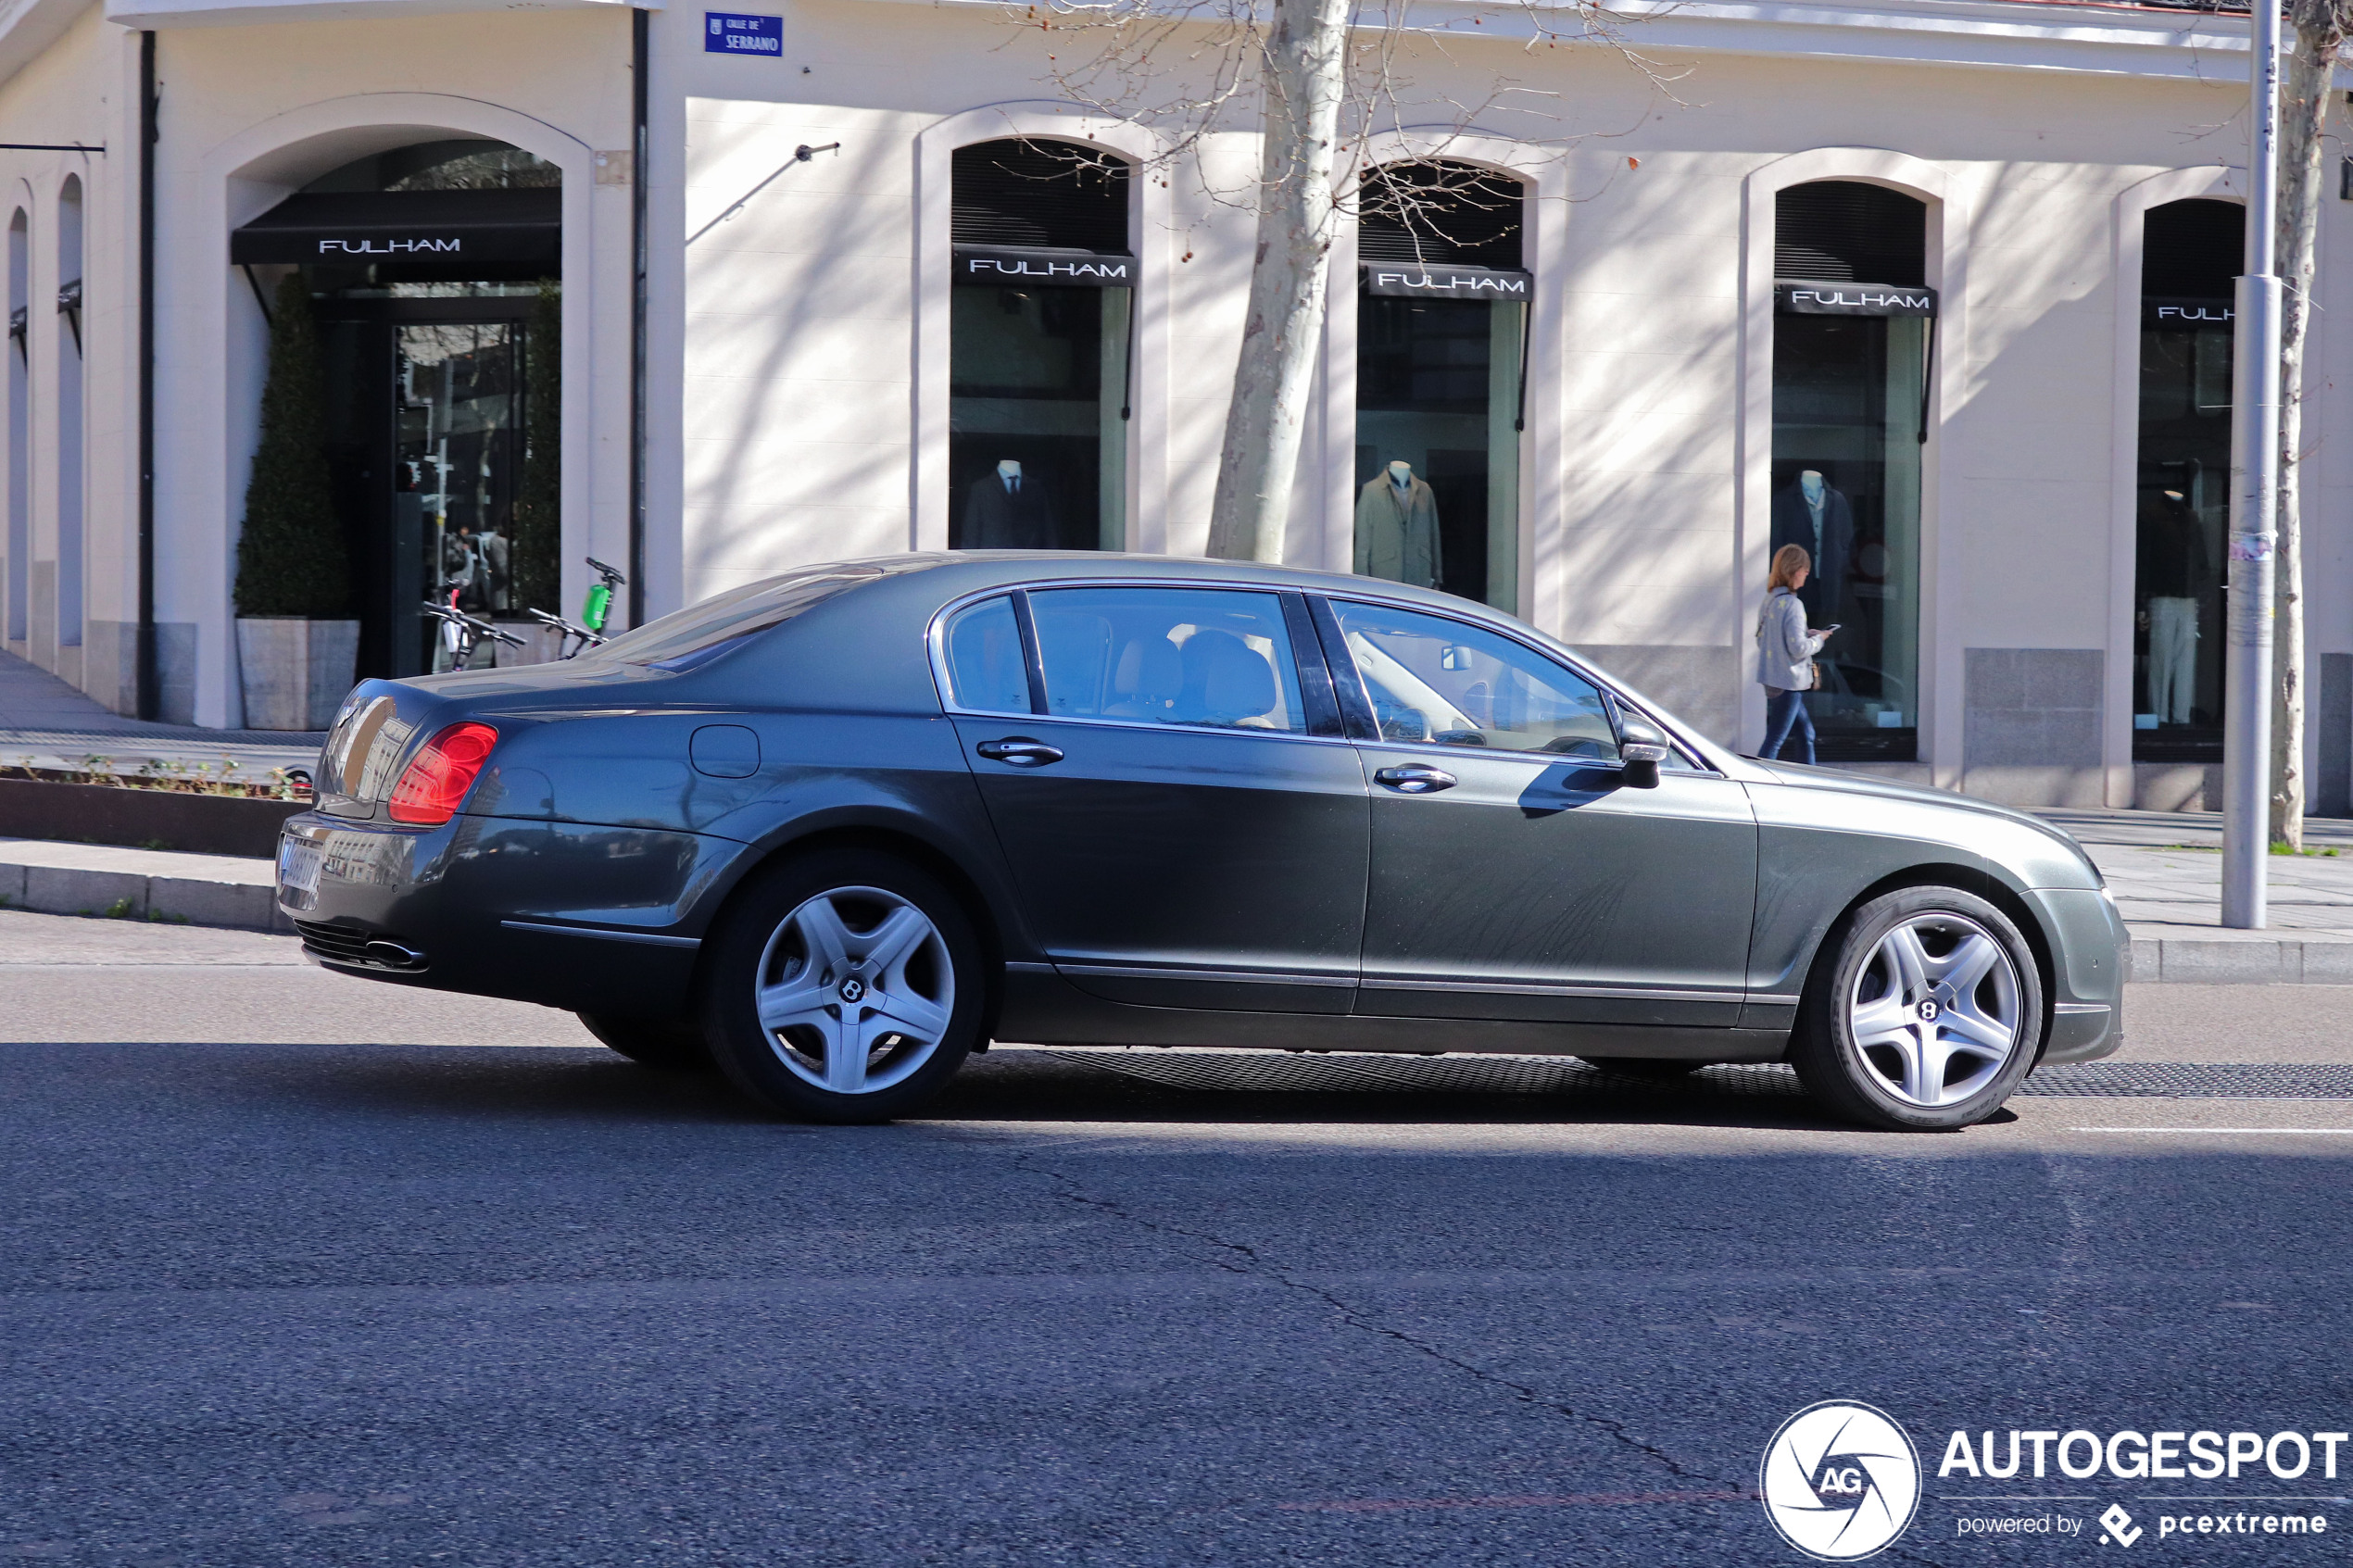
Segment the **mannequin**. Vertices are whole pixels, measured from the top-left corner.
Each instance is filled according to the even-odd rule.
[[[1853,547],[1854,525],[1851,504],[1843,493],[1829,485],[1821,471],[1809,469],[1772,498],[1769,553],[1792,543],[1803,546],[1808,555],[1812,569],[1806,587],[1798,596],[1807,608],[1809,622],[1818,625],[1836,621]]]
[[[2195,699],[2201,598],[2208,592],[2210,570],[2204,533],[2181,491],[2166,490],[2144,502],[2137,530],[2137,586],[2145,602],[2148,619],[2147,711],[2156,714],[2160,723],[2191,723]]]
[[[1353,569],[1359,574],[1421,586],[1437,587],[1442,573],[1438,514],[1432,487],[1415,474],[1409,462],[1393,460],[1363,485],[1356,510]]]
[[[974,481],[967,495],[957,547],[968,549],[1053,548],[1059,545],[1056,517],[1048,486],[1031,475],[1026,475],[1018,459],[1000,459],[994,471]]]

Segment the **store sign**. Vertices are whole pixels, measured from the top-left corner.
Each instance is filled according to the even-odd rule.
[[[705,52],[781,57],[783,39],[783,20],[782,17],[719,12],[706,12]]]
[[[954,251],[954,281],[960,283],[1023,283],[1091,287],[1134,287],[1136,273],[1136,258],[1127,256],[1063,250],[1031,250],[1005,247],[957,247]]]
[[[1459,266],[1426,266],[1413,263],[1366,262],[1361,265],[1365,293],[1378,296],[1506,300],[1526,302],[1531,295],[1531,275],[1525,271]]]
[[[1852,282],[1777,281],[1774,285],[1776,314],[1934,318],[1938,313],[1937,293],[1930,288]]]
[[[322,258],[438,256],[461,254],[463,244],[461,236],[407,238],[355,238],[323,237],[315,241],[317,255]]]
[[[2217,298],[2144,298],[2144,326],[2163,329],[2186,330],[2207,327],[2231,325],[2235,320],[2233,300]]]

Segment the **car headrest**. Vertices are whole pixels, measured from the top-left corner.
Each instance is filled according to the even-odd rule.
[[[1130,639],[1122,651],[1114,673],[1113,689],[1116,698],[1150,702],[1165,702],[1179,696],[1184,680],[1180,651],[1163,635]]]
[[[1277,705],[1277,686],[1269,662],[1231,633],[1205,628],[1188,639],[1182,648],[1183,689],[1176,708],[1180,717],[1196,721],[1226,722],[1265,714]]]

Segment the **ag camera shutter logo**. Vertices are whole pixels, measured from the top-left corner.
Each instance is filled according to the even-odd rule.
[[[1853,1562],[1872,1556],[1893,1543],[1912,1522],[1919,1499],[1921,1473],[1918,1453],[1904,1430],[1882,1411],[1864,1404],[1832,1400],[1812,1405],[1786,1420],[1768,1445],[1760,1471],[1760,1489],[1767,1516],[1785,1541],[1809,1557],[1827,1562]]]

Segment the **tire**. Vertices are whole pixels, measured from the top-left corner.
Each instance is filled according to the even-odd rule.
[[[1585,1057],[1579,1059],[1599,1071],[1622,1076],[1662,1082],[1679,1081],[1701,1068],[1714,1064],[1705,1061],[1666,1059],[1637,1059],[1608,1057]]]
[[[1789,1058],[1808,1091],[1830,1110],[1868,1125],[1900,1131],[1953,1131],[1981,1122],[2001,1107],[2032,1066],[2043,1042],[2043,996],[2033,955],[2013,922],[1987,901],[1951,887],[1906,888],[1865,903],[1833,931],[1818,960],[1800,1008]]]
[[[737,1088],[768,1109],[798,1119],[836,1123],[875,1123],[909,1113],[937,1091],[978,1042],[987,990],[980,941],[962,906],[934,877],[897,857],[873,851],[829,850],[790,859],[759,874],[738,897],[707,949],[701,1012],[714,1060]]]
[[[700,1026],[692,1019],[671,1020],[583,1012],[575,1016],[603,1045],[644,1067],[665,1073],[709,1073],[714,1066]]]

